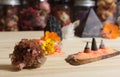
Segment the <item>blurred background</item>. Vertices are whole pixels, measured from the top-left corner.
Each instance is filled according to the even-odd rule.
[[[89,11],[92,9],[94,10],[95,14],[96,14],[103,25],[107,22],[118,25],[119,27],[120,23],[120,4],[120,0],[0,0],[0,31],[38,31],[45,30],[43,29],[47,26],[47,22],[50,15],[51,15],[55,16],[58,21],[60,22],[61,26],[62,27],[63,27],[74,21],[79,20],[81,21],[81,25],[84,25],[85,21],[85,20],[88,16]],[[52,18],[51,21],[52,23]]]

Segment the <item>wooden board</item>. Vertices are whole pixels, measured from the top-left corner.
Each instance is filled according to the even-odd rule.
[[[104,55],[97,57],[84,59],[80,59],[76,58],[75,60],[74,55],[76,55],[76,53],[74,54],[69,55],[65,60],[67,60],[65,61],[72,65],[77,65],[75,66],[85,64],[98,61],[101,60],[109,58],[116,56],[120,54],[120,51],[115,51],[115,52],[110,54]],[[96,50],[96,52],[97,52],[97,51]]]
[[[13,52],[13,49],[16,43],[20,41],[23,38],[33,39],[33,38],[37,39],[41,37],[43,34],[43,32],[33,32],[29,31],[31,32],[0,32],[0,77],[101,77],[120,77],[120,57],[119,55],[114,57],[103,60],[98,61],[91,63],[78,66],[73,66],[67,63],[66,63],[64,59],[70,54],[76,53],[77,52],[83,49],[87,41],[91,42],[91,38],[80,38],[76,37],[69,39],[64,39],[62,42],[62,50],[65,54],[64,56],[56,57],[47,56],[47,60],[44,65],[40,68],[34,69],[24,69],[21,71],[15,71],[11,65],[11,60],[10,62],[9,54]],[[103,39],[106,46],[109,47],[114,48],[112,49],[120,50],[120,38],[112,40],[108,39]],[[98,46],[102,38],[96,38],[96,39]]]

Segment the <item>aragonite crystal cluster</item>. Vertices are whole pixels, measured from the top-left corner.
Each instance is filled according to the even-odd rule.
[[[43,51],[41,50],[40,45],[38,41],[39,40],[32,39],[34,40],[22,39],[14,48],[14,50],[12,54],[10,54],[10,56],[12,64],[13,65],[19,69],[20,70],[24,68],[36,68],[41,66],[46,60],[46,58]]]

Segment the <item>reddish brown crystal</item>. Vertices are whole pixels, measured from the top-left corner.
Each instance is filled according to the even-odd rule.
[[[38,40],[33,39],[35,40],[22,39],[14,48],[13,54],[10,54],[11,61],[13,65],[17,67],[17,68],[21,70],[21,69],[26,68],[35,68],[39,67],[46,61],[46,57],[44,56],[44,52],[42,51],[38,42],[36,41]]]

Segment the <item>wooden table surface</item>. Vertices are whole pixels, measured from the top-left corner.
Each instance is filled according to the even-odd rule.
[[[13,49],[16,43],[20,41],[22,38],[35,39],[39,39],[42,35],[43,37],[43,32],[37,31],[38,32],[31,31],[29,32],[0,32],[0,77],[120,77],[120,55],[110,58],[87,64],[76,66],[68,65],[70,64],[66,63],[64,59],[70,54],[77,52],[84,49],[86,42],[87,41],[91,42],[91,38],[80,38],[76,37],[69,39],[64,39],[62,42],[62,52],[66,53],[62,56],[57,57],[47,56],[47,60],[44,65],[40,68],[34,69],[24,69],[21,71],[15,71],[11,65],[11,60],[10,62],[9,54],[13,52]],[[120,50],[120,38],[112,40],[110,39],[103,39],[106,46],[109,47],[114,48],[112,49]],[[100,44],[100,40],[103,38],[96,38],[97,44],[98,45]]]

